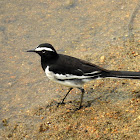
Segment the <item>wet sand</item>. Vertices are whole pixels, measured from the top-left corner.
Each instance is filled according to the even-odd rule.
[[[59,53],[62,53],[83,59],[108,69],[117,70],[125,70],[140,71],[140,25],[140,10],[139,6],[140,4],[138,0],[119,1],[101,0],[88,1],[80,0],[56,0],[52,1],[48,0],[43,0],[39,1],[35,0],[28,1],[14,0],[11,1],[5,0],[0,3],[0,17],[1,21],[0,25],[1,59],[1,66],[0,70],[1,75],[0,112],[0,139],[12,139],[16,140],[23,139],[65,139],[88,139],[109,139],[107,140],[116,139],[124,140],[127,139],[138,140],[140,135],[139,125],[140,115],[140,80],[112,79],[95,80],[85,85],[86,94],[84,96],[83,108],[75,112],[75,108],[79,105],[80,97],[80,93],[78,89],[74,89],[66,99],[66,104],[57,108],[57,104],[65,95],[68,88],[54,83],[47,79],[40,65],[40,58],[35,54],[26,53],[27,50],[32,49],[41,43],[47,42],[52,44]]]

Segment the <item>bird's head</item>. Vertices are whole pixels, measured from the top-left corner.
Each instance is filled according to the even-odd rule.
[[[34,52],[38,54],[43,58],[52,58],[57,56],[57,52],[56,51],[51,44],[47,43],[42,43],[44,44],[40,44],[39,46],[32,50],[28,50],[27,52]]]

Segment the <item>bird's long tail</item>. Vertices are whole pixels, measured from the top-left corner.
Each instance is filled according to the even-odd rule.
[[[140,79],[140,72],[124,71],[109,71],[106,76],[107,77],[108,77],[112,78],[110,77],[115,78],[122,78],[135,79]]]

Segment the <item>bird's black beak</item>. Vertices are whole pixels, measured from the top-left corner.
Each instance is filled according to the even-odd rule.
[[[29,50],[26,52],[35,52],[35,50]]]

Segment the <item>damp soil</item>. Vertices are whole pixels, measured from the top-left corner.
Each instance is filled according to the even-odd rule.
[[[73,89],[67,98],[64,105],[57,106],[66,93],[69,88],[53,83],[47,79],[40,65],[40,59],[38,55],[25,52],[34,48],[39,44],[47,42],[52,44],[58,52],[80,58],[105,68],[115,70],[119,70],[140,71],[140,36],[139,32],[140,14],[140,5],[139,0],[127,1],[119,0],[121,1],[99,0],[90,1],[74,0],[39,0],[41,1],[33,0],[27,1],[15,0],[11,1],[5,0],[1,2],[0,11],[0,40],[1,44],[0,59],[1,65],[0,69],[1,77],[0,86],[1,90],[0,95],[0,139],[4,140],[8,139],[15,140],[25,139],[52,140],[62,139],[77,140],[81,139],[110,140],[114,139],[118,140],[139,140],[140,138],[140,80],[116,79],[100,79],[92,81],[84,86],[86,92],[84,96],[83,106],[80,110],[76,110],[79,104],[81,92],[77,89]]]

